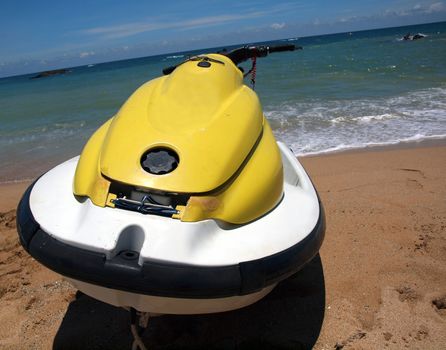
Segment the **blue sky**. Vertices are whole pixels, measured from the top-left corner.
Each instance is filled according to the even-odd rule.
[[[446,2],[435,0],[380,0],[368,1],[348,0],[326,1],[315,0],[311,1],[246,1],[218,0],[196,1],[143,1],[129,0],[63,1],[1,0],[0,8],[0,77],[63,67],[72,66],[202,48],[275,39],[414,24],[446,20]]]

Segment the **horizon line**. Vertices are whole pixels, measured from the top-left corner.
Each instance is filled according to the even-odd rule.
[[[167,55],[188,53],[188,52],[204,50],[206,51],[227,46],[249,45],[246,43],[238,43],[236,44],[229,44],[211,47],[206,47],[182,51],[171,51],[150,55],[133,57],[95,63],[87,63],[80,65],[66,67],[55,65],[53,69],[35,71],[27,73],[0,76],[0,80],[5,79],[18,77],[54,71],[55,70],[64,69],[68,70],[87,66],[91,64],[96,65],[106,64],[119,62],[128,61]],[[359,33],[369,31],[392,29],[415,26],[435,24],[442,23],[446,23],[446,21],[437,21],[433,22],[419,23],[406,25],[375,28],[364,29],[352,31],[346,31],[331,33],[327,33],[315,35],[297,36],[263,41],[249,42],[249,44],[255,45],[255,44],[278,41],[282,41],[297,38],[299,39],[326,36],[337,35],[349,33]]]

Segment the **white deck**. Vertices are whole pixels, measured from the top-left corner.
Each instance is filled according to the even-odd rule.
[[[178,220],[112,208],[103,208],[93,205],[89,199],[82,203],[75,198],[72,192],[72,185],[78,157],[69,160],[52,169],[38,180],[31,193],[30,204],[33,215],[43,230],[58,240],[82,248],[105,253],[109,259],[123,249],[136,250],[140,252],[140,263],[147,259],[154,259],[188,264],[213,266],[230,265],[263,257],[282,251],[304,239],[315,228],[319,215],[318,198],[311,182],[306,173],[292,152],[284,145],[279,143],[284,166],[284,198],[274,210],[254,222],[234,228],[224,228],[212,219],[194,223],[186,223]],[[117,244],[120,235],[126,235],[125,239],[119,240],[119,248]]]

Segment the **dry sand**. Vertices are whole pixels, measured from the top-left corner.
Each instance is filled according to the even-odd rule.
[[[326,210],[327,224],[326,238],[320,253],[306,268],[281,284],[265,299],[245,309],[219,314],[195,316],[162,316],[151,320],[143,341],[152,349],[305,349],[313,347],[317,349],[446,349],[446,147],[417,148],[341,154],[300,159],[316,184]],[[44,268],[25,253],[18,243],[15,228],[15,207],[27,183],[0,186],[0,349],[129,349],[131,342],[127,312],[104,304],[78,293],[59,276]]]

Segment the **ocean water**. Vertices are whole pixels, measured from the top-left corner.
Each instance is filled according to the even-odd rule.
[[[301,38],[283,39],[268,44],[292,43],[303,46],[303,50],[287,53],[273,54],[257,62],[256,90],[260,97],[265,113],[277,138],[287,143],[297,155],[304,155],[429,139],[446,139],[446,22],[422,25]],[[215,51],[209,49],[190,52],[186,52],[71,68],[69,73],[40,79],[30,79],[34,74],[0,79],[0,183],[34,178],[56,164],[81,152],[83,146],[95,129],[115,113],[133,91],[143,83],[160,75],[162,68],[181,62],[190,55]],[[399,40],[406,32],[427,34],[426,38],[411,42]],[[250,63],[244,63],[245,70],[250,69]]]

